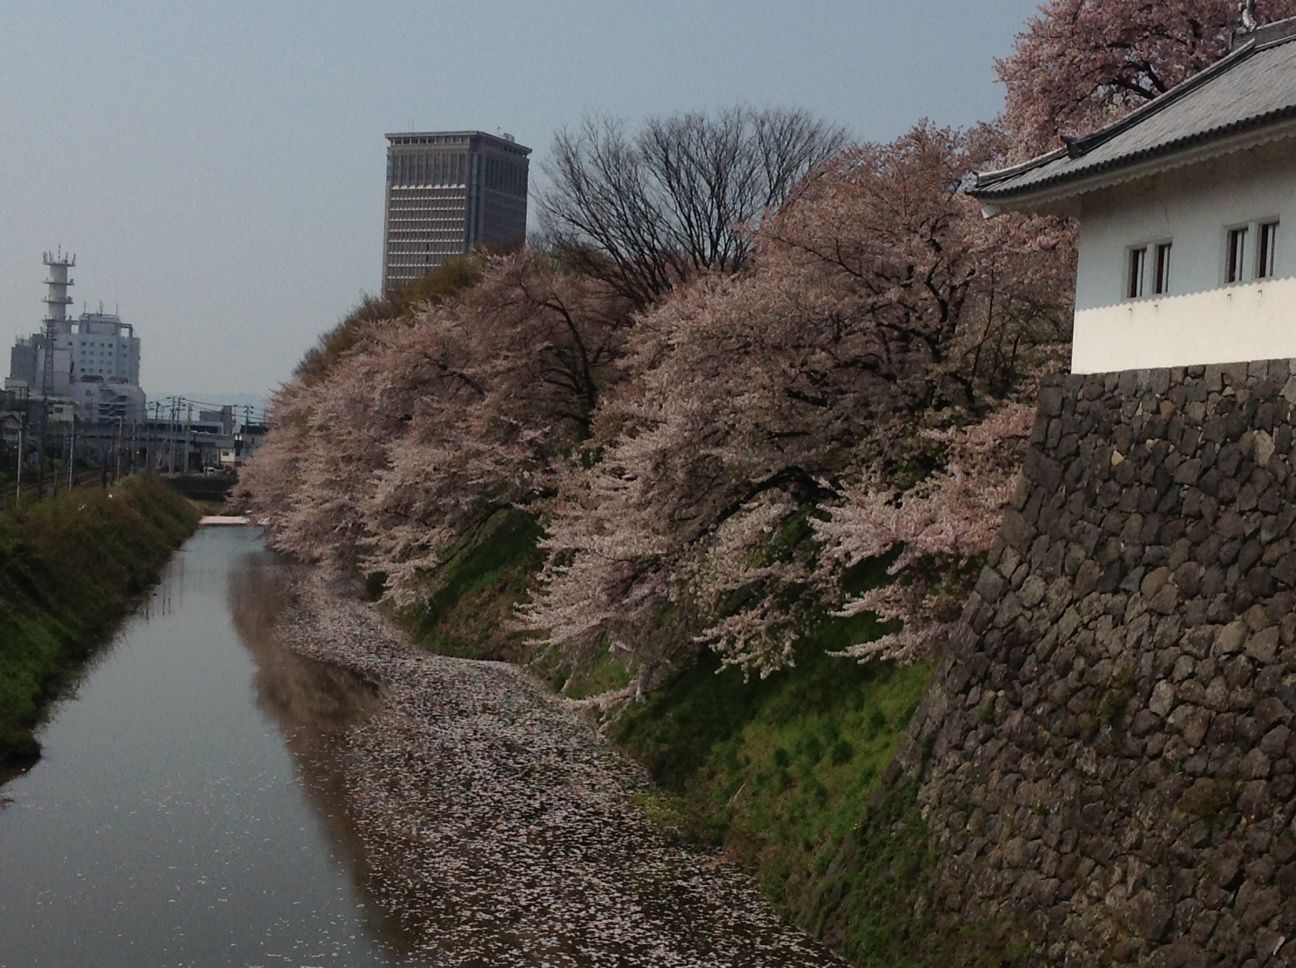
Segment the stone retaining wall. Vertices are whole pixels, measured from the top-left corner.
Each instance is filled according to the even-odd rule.
[[[1296,964],[1296,472],[1296,360],[1057,378],[1044,387],[1023,485],[965,612],[965,628],[920,708],[895,768],[920,776],[919,794],[942,865],[937,877],[937,903],[961,920],[1000,918],[1024,933],[1050,964],[1257,965]]]

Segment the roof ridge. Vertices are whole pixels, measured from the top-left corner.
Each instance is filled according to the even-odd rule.
[[[1067,155],[1067,147],[1063,146],[1044,154],[1010,166],[986,172],[971,172],[975,179],[974,190],[1023,174],[1035,168],[1040,167]]]
[[[1267,49],[1296,38],[1296,17],[1261,27],[1247,35],[1249,39],[1218,60],[1199,71],[1174,87],[1139,106],[1121,118],[1083,137],[1070,139],[1063,136],[1064,146],[1021,163],[985,173],[976,173],[976,182],[974,190],[986,187],[1057,160],[1064,155],[1073,159],[1080,158],[1120,134],[1170,106],[1260,50]],[[1285,33],[1271,40],[1256,37],[1257,33],[1281,24],[1291,31],[1290,35]]]
[[[1152,99],[1111,124],[1073,142],[1068,143],[1067,150],[1070,157],[1080,157],[1114,137],[1165,109],[1249,57],[1261,48],[1254,39],[1231,51],[1227,55],[1165,92]]]
[[[1253,41],[1260,47],[1265,48],[1288,42],[1296,38],[1296,17],[1289,17],[1267,24],[1261,25],[1249,31],[1235,31],[1233,36],[1231,50],[1236,49],[1246,42]]]
[[[1103,170],[1184,145],[1278,121],[1296,114],[1296,49],[1296,16],[1249,32],[1239,46],[1173,88],[1088,136],[1065,140],[1065,146],[997,171],[969,172],[967,191],[974,197],[1004,196],[1072,178],[1083,178],[1083,172]],[[1168,130],[1161,116],[1172,118],[1197,118],[1186,132]],[[1213,117],[1207,109],[1222,96],[1227,101],[1225,117]],[[1266,74],[1280,64],[1282,83]]]
[[[973,172],[976,176],[975,190],[1012,178],[1065,156],[1072,158],[1083,158],[1094,149],[1163,110],[1244,60],[1252,54],[1296,38],[1296,16],[1282,21],[1278,21],[1252,32],[1245,42],[1195,74],[1110,124],[1084,136],[1073,139],[1063,136],[1064,145],[1035,158],[992,171]],[[1256,32],[1287,24],[1291,33],[1269,41],[1256,38]]]

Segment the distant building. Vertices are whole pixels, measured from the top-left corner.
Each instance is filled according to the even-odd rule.
[[[20,384],[22,388],[29,389],[37,386],[39,339],[24,337],[17,340],[11,351],[11,359],[9,377],[11,383]]]
[[[78,405],[82,419],[93,423],[112,422],[120,419],[132,424],[143,419],[147,402],[144,392],[138,385],[115,381],[101,381],[91,378],[73,383],[71,395]]]
[[[56,341],[56,349],[67,348],[71,353],[72,376],[78,381],[97,378],[104,381],[139,385],[140,369],[140,339],[134,335],[133,325],[122,322],[119,316],[100,312],[83,314]]]
[[[1296,18],[1239,33],[1230,54],[1197,75],[1103,129],[1015,167],[978,175],[970,192],[990,215],[1005,211],[1065,214],[1080,222],[1072,369],[1080,373],[1296,357],[1296,230]]]
[[[388,133],[388,142],[382,292],[394,292],[454,257],[481,249],[504,251],[522,246],[526,233],[529,148],[517,144],[509,134],[499,137],[476,131]]]
[[[75,263],[75,257],[45,253],[45,263],[49,268],[46,299],[47,314],[43,322],[43,332],[19,338],[11,351],[10,375],[4,386],[37,397],[48,391],[50,397],[68,398],[79,406],[81,418],[89,422],[142,419],[146,401],[140,386],[140,341],[130,323],[123,323],[117,314],[84,312],[75,320],[67,316],[66,307],[72,302],[67,291],[74,283],[67,272]]]

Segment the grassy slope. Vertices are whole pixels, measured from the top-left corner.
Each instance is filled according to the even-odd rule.
[[[474,658],[518,660],[524,658],[520,636],[504,632],[515,604],[522,599],[531,576],[539,567],[543,558],[536,546],[542,532],[532,516],[512,509],[498,511],[483,523],[469,541],[447,562],[438,576],[440,589],[423,608],[401,610],[396,616],[420,645],[436,653]]]
[[[195,528],[198,516],[193,506],[157,481],[132,477],[110,490],[82,489],[0,516],[0,766],[31,759],[37,749],[30,731],[43,704],[52,698],[134,597],[147,587],[173,551]]]
[[[758,877],[767,895],[801,925],[817,930],[825,921],[823,879],[858,824],[904,732],[931,674],[925,665],[902,667],[880,662],[861,665],[826,654],[877,632],[869,619],[828,623],[799,651],[796,667],[762,681],[745,683],[733,669],[717,673],[717,661],[707,656],[662,692],[640,705],[627,707],[614,727],[614,734],[669,793],[669,799],[650,806],[665,810],[690,836],[722,845]]]
[[[877,661],[861,665],[827,654],[876,637],[881,630],[868,617],[826,623],[799,650],[796,667],[759,682],[747,682],[735,670],[717,672],[718,662],[710,655],[645,703],[624,708],[612,735],[650,770],[665,792],[644,804],[660,823],[681,828],[688,837],[722,846],[758,878],[765,893],[787,915],[856,965],[883,968],[959,965],[981,968],[1032,963],[1032,953],[1017,944],[1018,931],[1010,923],[969,925],[938,917],[932,908],[933,878],[939,859],[916,801],[916,781],[904,775],[889,781],[886,771],[929,681],[932,669],[926,664],[903,666]]]
[[[925,826],[913,803],[912,786],[883,789],[883,776],[929,679],[930,667],[856,663],[826,654],[876,636],[882,630],[869,618],[825,622],[798,653],[796,667],[761,681],[745,682],[737,670],[718,671],[718,661],[708,654],[647,702],[626,707],[610,728],[615,740],[648,768],[663,789],[643,804],[656,821],[681,829],[688,837],[720,845],[757,876],[770,898],[798,922],[862,965],[1003,964],[1003,943],[981,931],[964,936],[936,926],[927,904],[932,857]],[[426,648],[459,656],[527,658],[520,640],[500,632],[501,621],[525,592],[527,581],[540,562],[535,522],[518,512],[499,512],[463,547],[440,576],[442,587],[427,609],[400,616]],[[543,652],[530,658],[533,670],[573,697],[623,686],[634,670],[611,660],[576,670]],[[852,582],[861,587],[882,577],[877,565]]]
[[[622,747],[646,766],[662,788],[642,804],[655,820],[702,842],[721,845],[758,878],[768,897],[793,919],[862,967],[1026,964],[1030,954],[1013,948],[1011,925],[966,925],[939,922],[931,908],[931,881],[937,859],[908,777],[886,787],[885,772],[931,676],[930,666],[874,662],[863,665],[827,654],[875,637],[882,631],[870,617],[825,621],[798,652],[796,666],[761,681],[744,682],[740,671],[718,671],[718,660],[709,654],[644,703],[625,706],[609,730]],[[541,561],[536,523],[519,511],[498,512],[458,551],[441,575],[441,590],[426,609],[400,616],[425,647],[442,653],[530,662],[532,670],[575,698],[617,688],[629,681],[634,669],[609,657],[578,669],[500,629]],[[885,561],[861,567],[849,580],[854,592],[884,578]]]
[[[1002,968],[1043,964],[1036,952],[1020,942],[1021,932],[1009,919],[974,924],[935,912],[933,902],[933,876],[941,861],[916,801],[917,781],[901,776],[893,786],[879,789],[816,889],[815,907],[821,919],[815,926],[820,935],[853,964],[875,968],[934,968],[951,964],[971,968]]]

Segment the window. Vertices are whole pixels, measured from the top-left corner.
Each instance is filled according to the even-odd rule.
[[[1226,270],[1225,279],[1226,283],[1235,283],[1241,281],[1244,277],[1244,260],[1247,230],[1246,226],[1228,229],[1226,253]]]
[[[1170,263],[1172,243],[1166,242],[1155,245],[1155,274],[1153,284],[1153,292],[1158,295],[1169,293],[1169,283]]]
[[[1172,241],[1167,240],[1160,242],[1149,242],[1130,247],[1127,251],[1127,259],[1124,292],[1125,299],[1138,299],[1148,295],[1163,295],[1169,293]]]
[[[1224,258],[1224,284],[1240,283],[1248,279],[1258,280],[1275,277],[1276,273],[1277,238],[1279,219],[1273,218],[1227,228]],[[1255,244],[1253,250],[1248,254],[1248,232],[1255,229]]]
[[[1274,220],[1261,223],[1258,229],[1258,245],[1256,263],[1256,278],[1271,278],[1275,273],[1276,238],[1279,221]]]
[[[1144,291],[1143,282],[1147,251],[1146,247],[1141,247],[1129,249],[1129,258],[1126,295],[1131,299],[1142,297]]]

